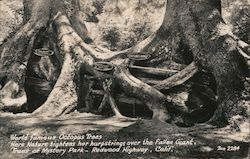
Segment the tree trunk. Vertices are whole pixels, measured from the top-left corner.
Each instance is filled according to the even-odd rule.
[[[169,46],[174,43],[173,48],[180,44],[180,42],[185,42],[184,44],[190,48],[192,55],[188,56],[193,56],[194,60],[198,66],[211,72],[214,76],[216,80],[218,100],[218,108],[210,122],[215,122],[221,117],[225,119],[229,122],[235,116],[239,115],[243,117],[248,116],[247,111],[249,105],[250,104],[244,101],[249,101],[250,94],[245,90],[246,78],[248,74],[246,62],[240,54],[238,50],[237,42],[230,30],[226,30],[227,26],[221,17],[220,11],[218,8],[219,0],[215,0],[211,1],[207,0],[197,0],[185,1],[178,0],[174,1],[168,1],[164,21],[158,33],[166,36],[172,38]]]
[[[54,1],[47,1],[45,4],[43,0],[34,1],[28,0],[24,1],[25,9],[25,15],[27,15],[24,20],[24,24],[17,32],[13,37],[6,42],[2,51],[0,55],[0,62],[1,60],[0,67],[1,72],[7,79],[7,84],[2,88],[0,94],[1,100],[0,102],[2,107],[5,102],[2,102],[6,99],[10,100],[21,95],[25,95],[24,92],[24,83],[26,67],[31,54],[34,50],[33,49],[34,41],[36,38],[38,32],[43,29],[49,28],[49,21],[52,15],[51,11],[53,8],[56,13],[61,3]]]
[[[103,101],[100,105],[100,110],[103,106],[103,103],[108,102],[115,115],[122,117],[122,113],[118,111],[113,94],[113,89],[108,89],[105,82],[109,80],[114,87],[119,87],[122,91],[139,99],[147,105],[153,112],[153,117],[162,121],[166,121],[170,119],[169,109],[177,111],[181,114],[190,113],[182,98],[167,95],[166,91],[175,87],[183,84],[188,80],[196,73],[201,70],[205,70],[211,73],[215,78],[217,86],[218,103],[218,107],[211,121],[214,122],[223,119],[229,122],[236,116],[247,117],[247,108],[250,95],[245,88],[245,78],[247,75],[247,66],[242,55],[239,51],[237,39],[232,33],[224,29],[228,27],[223,21],[220,14],[220,0],[183,0],[167,1],[165,17],[162,25],[158,31],[134,47],[118,52],[112,52],[98,47],[88,38],[86,28],[79,15],[79,5],[78,0],[73,0],[69,1],[72,6],[76,8],[73,13],[67,13],[65,7],[65,1],[53,0],[46,1],[41,0],[35,1],[26,0],[24,4],[26,8],[26,22],[20,29],[13,38],[6,43],[1,55],[1,61],[0,66],[2,73],[7,77],[7,81],[0,92],[0,103],[5,106],[5,100],[20,97],[18,93],[23,91],[25,73],[27,64],[31,54],[34,50],[35,40],[39,32],[43,29],[52,31],[55,35],[55,48],[60,48],[57,54],[58,60],[62,63],[60,75],[57,80],[45,103],[33,112],[34,115],[57,116],[67,113],[75,109],[81,98],[88,96],[86,92],[92,90],[80,90],[82,82],[89,82],[77,79],[84,74],[93,76],[98,82],[103,84],[104,95]],[[152,86],[144,82],[130,73],[134,69],[143,73],[163,75],[167,78],[154,86],[155,80],[151,81]],[[136,62],[128,55],[134,52],[150,52],[151,58],[143,62],[143,66],[140,65],[136,66]],[[173,64],[177,62],[188,66],[179,72],[175,70],[161,68],[168,59]],[[99,62],[114,67],[111,71],[98,70],[97,66]],[[172,77],[168,78],[169,75],[173,75]]]

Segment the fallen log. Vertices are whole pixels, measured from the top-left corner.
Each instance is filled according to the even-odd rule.
[[[143,73],[149,74],[150,75],[163,76],[168,77],[173,75],[177,73],[178,72],[177,70],[163,69],[150,67],[146,67],[138,66],[130,65],[129,68],[134,71],[139,71]]]
[[[198,68],[193,61],[192,63],[187,66],[186,68],[174,75],[160,82],[159,84],[155,85],[154,86],[155,89],[160,90],[167,90],[171,88],[182,84],[192,77],[192,76],[198,72]]]
[[[120,103],[124,103],[128,105],[141,105],[144,103],[136,98],[132,97],[130,97],[128,96],[123,93],[122,94],[118,94],[115,96],[116,100]]]
[[[146,83],[151,86],[152,86],[156,85],[162,81],[161,79],[157,79],[144,77],[136,76],[136,78],[137,78],[145,83]]]

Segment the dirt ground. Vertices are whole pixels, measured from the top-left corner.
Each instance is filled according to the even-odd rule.
[[[249,124],[246,122],[240,126],[241,131],[236,131],[229,127],[223,128],[217,128],[211,125],[203,124],[187,128],[182,128],[165,123],[153,120],[133,119],[129,118],[123,119],[112,117],[109,118],[91,114],[74,112],[67,116],[58,118],[53,118],[33,117],[28,114],[19,114],[1,113],[0,118],[0,159],[17,159],[21,158],[34,159],[51,159],[55,158],[76,159],[81,158],[88,159],[97,159],[102,158],[111,159],[115,159],[119,158],[124,159],[142,159],[187,158],[245,158],[249,157],[249,143],[250,139],[249,132]],[[161,139],[172,141],[176,141],[176,139],[189,140],[193,140],[195,144],[191,145],[179,145],[174,147],[173,151],[169,152],[159,152],[151,151],[144,154],[135,152],[130,154],[119,152],[121,153],[65,153],[64,155],[56,154],[33,153],[21,154],[16,154],[12,153],[10,142],[11,144],[10,135],[14,134],[21,135],[27,135],[25,134],[40,136],[65,134],[78,135],[88,133],[100,134],[103,136],[102,141],[114,140],[123,141],[141,141],[147,138],[151,140]],[[218,146],[224,147],[239,146],[239,149],[235,151],[228,150],[224,151],[218,150]],[[153,151],[156,147],[152,145],[147,147]]]

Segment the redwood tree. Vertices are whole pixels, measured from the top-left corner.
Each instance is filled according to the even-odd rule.
[[[61,70],[58,78],[53,87],[53,89],[44,104],[32,113],[36,115],[57,116],[71,112],[82,100],[86,98],[88,89],[81,90],[81,83],[91,84],[87,81],[80,77],[84,74],[89,74],[101,84],[104,96],[102,103],[108,102],[116,116],[122,116],[117,107],[112,93],[114,87],[118,87],[124,92],[144,102],[153,112],[153,117],[162,121],[166,121],[170,118],[168,110],[172,109],[182,113],[189,113],[188,109],[178,95],[172,96],[163,92],[184,83],[196,73],[202,70],[209,72],[215,77],[217,87],[218,107],[210,121],[213,122],[224,119],[229,122],[237,115],[243,118],[248,117],[249,113],[249,93],[246,89],[249,84],[246,80],[248,76],[248,69],[246,60],[250,60],[248,53],[243,51],[249,45],[241,41],[231,33],[221,17],[220,10],[220,0],[178,0],[166,2],[166,11],[163,23],[157,32],[135,46],[126,50],[114,52],[103,49],[95,45],[88,37],[86,28],[79,14],[80,5],[78,0],[69,0],[67,4],[73,5],[74,11],[69,13],[66,8],[66,0],[24,0],[25,14],[24,24],[19,29],[16,34],[5,43],[0,58],[1,76],[5,77],[6,79],[0,91],[0,101],[1,107],[12,106],[20,106],[25,103],[24,83],[26,67],[36,44],[36,39],[40,36],[39,32],[44,31],[48,34],[58,60],[62,61],[62,65],[56,66]],[[182,63],[188,65],[184,69],[177,72],[165,69],[163,66],[170,55],[181,57]],[[130,73],[132,68],[145,73],[145,72],[153,74],[159,73],[165,75],[166,79],[160,81],[138,78]],[[150,53],[151,57],[145,64],[145,66],[134,66],[134,61],[129,58],[132,52],[146,52]],[[96,68],[96,62],[107,62],[114,66],[114,71],[107,73],[100,72]],[[184,51],[179,50],[185,46]]]

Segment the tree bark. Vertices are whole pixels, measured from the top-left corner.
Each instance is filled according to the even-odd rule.
[[[250,98],[249,92],[246,91],[245,87],[248,68],[241,53],[239,51],[238,41],[234,35],[226,30],[227,26],[223,21],[220,14],[220,0],[183,0],[167,1],[165,17],[162,25],[158,31],[137,45],[129,49],[117,52],[108,51],[97,46],[91,41],[85,42],[88,37],[86,27],[79,17],[78,13],[79,9],[69,15],[65,10],[64,1],[54,0],[45,1],[41,0],[36,1],[26,0],[25,3],[27,13],[26,22],[20,29],[14,37],[7,42],[0,56],[1,60],[0,67],[2,71],[0,74],[4,74],[7,78],[7,83],[0,91],[0,104],[6,99],[18,97],[16,94],[23,90],[23,81],[28,60],[30,56],[36,35],[41,29],[52,27],[57,37],[56,43],[60,50],[59,54],[63,59],[62,69],[59,77],[54,87],[45,103],[33,113],[34,115],[57,116],[67,113],[76,108],[78,100],[83,96],[79,94],[80,82],[87,82],[76,79],[81,75],[86,73],[90,74],[100,82],[102,83],[112,75],[114,79],[114,83],[122,89],[125,93],[133,96],[144,102],[153,112],[153,117],[162,121],[170,120],[169,109],[173,109],[183,113],[188,113],[188,108],[179,99],[163,94],[163,90],[165,91],[184,83],[189,79],[199,70],[203,69],[211,73],[216,78],[218,101],[218,108],[210,122],[215,122],[222,118],[229,122],[236,116],[247,117],[247,102]],[[175,75],[162,81],[153,87],[132,75],[129,71],[129,67],[145,73],[167,75]],[[151,53],[151,59],[145,63],[146,67],[142,66],[130,66],[127,54],[134,52],[145,52]],[[115,100],[112,96],[112,90],[104,89],[105,95],[103,101],[100,105],[101,110],[105,101],[109,103],[115,115],[122,117],[121,113],[116,106]],[[180,72],[175,72],[164,69],[156,69],[164,64],[168,59],[172,63],[178,62],[188,66]],[[94,64],[101,61],[108,62],[114,66],[114,71],[111,73],[102,73],[95,69]],[[77,0],[71,0],[72,5],[77,8],[79,4]]]
[[[5,99],[11,100],[14,98],[24,94],[24,81],[26,68],[30,55],[33,50],[32,49],[36,35],[40,30],[44,28],[48,28],[49,21],[52,15],[52,9],[56,12],[60,7],[60,1],[58,2],[50,0],[45,3],[43,0],[31,1],[33,0],[24,1],[25,9],[25,15],[27,15],[24,21],[24,25],[19,29],[15,35],[4,44],[4,47],[0,55],[0,67],[1,73],[7,78],[8,84],[3,87],[0,92],[0,104]],[[7,85],[12,85],[11,88]],[[16,89],[9,89],[14,88]]]
[[[218,119],[223,118],[228,122],[235,116],[240,115],[243,117],[248,117],[247,110],[249,105],[243,101],[249,101],[250,92],[246,92],[245,86],[248,68],[244,59],[240,54],[238,50],[237,40],[230,31],[226,30],[227,26],[222,19],[217,5],[219,0],[210,1],[208,0],[199,0],[183,1],[177,0],[175,1],[168,1],[164,21],[159,31],[161,35],[171,36],[175,42],[184,41],[187,46],[189,46],[195,61],[198,66],[209,71],[214,75],[217,84],[218,108],[210,121],[215,123]],[[242,96],[244,92],[245,96]]]

